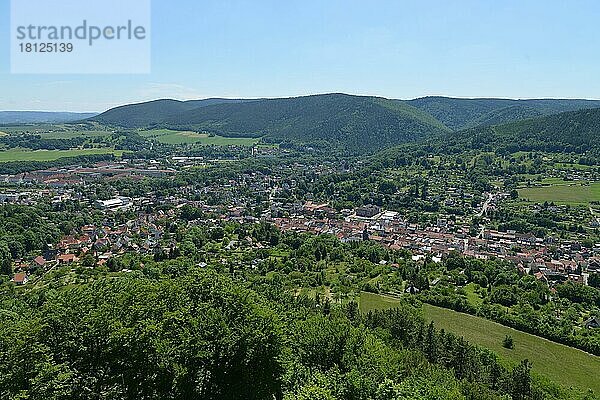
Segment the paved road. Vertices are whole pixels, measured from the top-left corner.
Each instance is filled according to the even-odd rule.
[[[491,202],[494,198],[494,195],[490,193],[487,194],[488,198],[484,201],[483,207],[482,205],[482,210],[477,214],[475,214],[479,217],[483,216],[489,207],[489,206]]]

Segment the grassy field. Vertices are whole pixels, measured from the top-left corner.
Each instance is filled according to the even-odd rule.
[[[21,161],[51,161],[67,157],[73,157],[83,155],[106,154],[114,154],[118,156],[122,155],[123,151],[111,149],[112,148],[97,148],[93,149],[83,149],[61,150],[41,150],[35,151],[19,149],[13,149],[2,151],[0,151],[0,162]]]
[[[68,131],[61,131],[45,133],[41,137],[48,139],[69,139],[81,137],[85,138],[98,137],[102,137],[107,136],[111,134],[111,132],[104,130],[70,130]]]
[[[158,129],[154,130],[139,131],[140,135],[147,138],[153,138],[162,143],[169,144],[191,144],[208,145],[225,146],[229,145],[248,146],[252,146],[260,140],[256,138],[232,138],[217,136],[209,136],[208,134],[204,134],[188,131],[177,131],[165,129]]]
[[[539,182],[544,185],[564,185],[568,183],[562,178],[554,177],[553,177],[546,177],[539,181]]]
[[[425,318],[434,322],[437,327],[464,336],[468,341],[496,352],[505,362],[516,363],[526,358],[533,364],[533,371],[565,386],[575,386],[584,390],[589,388],[600,394],[600,380],[598,376],[600,372],[600,357],[532,335],[509,328],[485,319],[425,304],[423,308]],[[360,302],[360,308],[362,312],[374,309],[382,309],[394,307],[398,300],[388,297],[367,293],[361,293]],[[512,351],[502,347],[502,341],[506,335],[512,335],[515,347]]]
[[[538,187],[520,189],[518,190],[520,198],[526,199],[532,202],[542,203],[546,201],[558,204],[587,204],[592,201],[600,201],[600,183],[594,183],[587,185],[582,185],[579,183],[566,184]]]
[[[383,310],[395,307],[399,302],[397,298],[365,292],[361,292],[359,301],[359,305],[360,311],[364,313],[373,310]]]
[[[469,303],[476,306],[480,306],[483,302],[483,300],[476,292],[476,284],[471,282],[464,287],[465,292]]]
[[[570,163],[555,163],[556,168],[567,169],[586,170],[588,170],[592,168],[591,166],[578,164]]]
[[[46,133],[50,131],[56,131],[71,130],[78,129],[73,126],[62,124],[40,123],[36,123],[34,124],[28,124],[6,125],[1,127],[2,131],[8,134],[41,134]]]

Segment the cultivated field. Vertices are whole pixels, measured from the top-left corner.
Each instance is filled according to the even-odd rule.
[[[230,145],[247,146],[251,146],[259,141],[259,139],[253,138],[233,138],[217,136],[208,136],[210,135],[189,131],[177,131],[165,129],[157,129],[155,130],[139,131],[139,134],[147,138],[153,138],[162,143],[169,144],[191,144],[208,145],[225,146]]]
[[[526,358],[533,364],[533,371],[549,378],[556,382],[566,386],[576,386],[583,389],[591,388],[596,393],[600,393],[600,380],[598,376],[600,369],[600,357],[594,356],[574,348],[555,343],[539,337],[515,330],[485,319],[425,304],[423,308],[425,318],[435,323],[436,327],[462,336],[470,342],[495,351],[505,362],[516,363]],[[399,301],[393,298],[362,292],[360,298],[360,308],[362,312],[370,310],[392,308]],[[502,341],[506,335],[511,335],[514,340],[515,349],[509,350],[502,347]]]
[[[39,150],[35,151],[20,149],[13,149],[2,151],[0,151],[0,162],[21,161],[51,161],[67,157],[73,157],[83,155],[108,154],[114,154],[118,156],[122,155],[123,151],[111,149],[112,148],[96,148],[92,149],[83,149],[61,150]]]
[[[583,185],[580,183],[573,183],[571,184],[565,184],[528,188],[518,189],[519,197],[528,201],[542,203],[546,201],[558,204],[587,204],[593,201],[600,201],[600,183],[594,183],[587,185]]]

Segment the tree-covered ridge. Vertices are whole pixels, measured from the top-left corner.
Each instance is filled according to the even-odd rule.
[[[494,99],[462,99],[439,97],[428,97],[406,101],[372,97],[341,94],[325,94],[301,97],[247,100],[223,99],[212,99],[188,101],[160,100],[117,107],[95,117],[91,121],[124,128],[143,128],[156,127],[203,132],[226,137],[261,137],[266,142],[300,145],[354,153],[366,153],[408,142],[434,138],[449,130],[473,129],[474,134],[486,137],[492,136],[487,127],[578,110],[589,111],[600,106],[600,102],[593,100],[572,100],[550,99],[528,100]],[[552,124],[566,117],[562,116],[545,121]],[[554,127],[564,131],[560,123]],[[519,131],[518,123],[511,129]]]
[[[230,99],[210,98],[210,99],[183,101],[168,99],[163,99],[133,104],[125,105],[113,108],[99,115],[90,118],[91,121],[96,121],[104,124],[128,128],[133,128],[146,127],[162,123],[164,120],[193,109],[223,103],[234,103],[246,101],[239,99]]]
[[[486,126],[497,125],[533,118],[540,117],[544,115],[543,113],[535,108],[527,106],[514,105],[492,111],[480,117],[473,122],[472,125],[477,126]]]
[[[466,151],[476,151],[493,152],[504,155],[522,151],[535,151],[559,154],[576,154],[580,156],[597,157],[600,153],[600,143],[597,138],[600,131],[600,109],[589,109],[562,113],[498,125],[478,127],[450,133],[423,142],[417,145],[421,150],[442,154],[459,154]]]
[[[581,153],[592,149],[597,150],[600,143],[597,136],[600,132],[600,109],[590,109],[563,113],[530,120],[521,121],[496,127],[495,131],[500,139],[508,136],[515,141],[524,143],[547,142],[550,147],[556,151],[563,151]]]
[[[448,127],[454,130],[459,130],[484,125],[489,125],[520,120],[524,118],[530,118],[539,115],[547,115],[570,111],[600,107],[600,101],[594,100],[564,99],[539,99],[523,100],[484,98],[465,99],[431,96],[407,101],[411,105],[428,113]]]
[[[366,152],[409,141],[434,136],[446,130],[444,126],[429,115],[407,104],[381,98],[354,96],[339,94],[323,95],[214,104],[198,107],[197,103],[187,102],[162,101],[122,107],[109,111],[95,118],[96,121],[132,127],[155,125],[183,130],[201,131],[228,137],[263,137],[267,142],[291,142],[305,144],[320,144],[357,152]]]

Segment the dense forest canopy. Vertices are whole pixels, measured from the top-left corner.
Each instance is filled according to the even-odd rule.
[[[233,99],[213,99],[186,101],[160,100],[116,107],[89,120],[122,128],[168,128],[184,131],[193,131],[228,137],[257,137],[269,143],[304,145],[347,153],[364,154],[396,145],[427,139],[446,138],[443,134],[451,130],[458,133],[448,138],[463,143],[462,137],[483,136],[488,141],[472,145],[484,145],[490,141],[496,132],[493,126],[501,125],[512,132],[519,132],[512,141],[522,143],[522,148],[538,148],[539,142],[551,137],[554,151],[565,143],[556,141],[553,130],[547,131],[542,125],[547,124],[560,133],[558,139],[570,137],[570,120],[577,119],[594,120],[593,108],[600,107],[600,102],[591,100],[571,100],[549,99],[527,100],[491,99],[459,99],[440,97],[427,97],[406,101],[340,94],[326,94],[293,98],[237,100]],[[522,121],[533,118],[538,122],[525,133]],[[511,148],[511,144],[494,143],[495,146]],[[582,151],[579,146],[565,151]],[[533,137],[524,137],[533,132]]]

